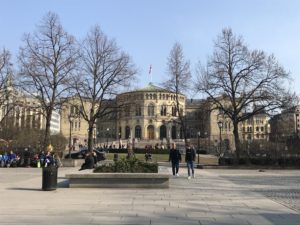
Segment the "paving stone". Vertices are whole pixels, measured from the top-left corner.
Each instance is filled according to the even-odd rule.
[[[76,188],[72,189],[63,187],[49,192],[41,191],[41,169],[27,168],[11,168],[7,169],[0,169],[0,225],[32,225],[39,224],[52,225],[73,224],[71,225],[98,224],[116,225],[123,224],[152,224],[176,224],[243,225],[295,225],[299,225],[300,214],[297,210],[300,188],[300,171],[268,171],[262,174],[252,170],[196,170],[196,179],[188,181],[184,176],[174,179],[170,179],[170,189],[112,189],[108,188],[100,189],[95,188],[87,189]],[[60,168],[59,173],[59,182],[67,182],[63,177],[67,173],[79,168]],[[182,168],[181,172],[182,176],[185,172]],[[170,172],[170,168],[166,169]]]

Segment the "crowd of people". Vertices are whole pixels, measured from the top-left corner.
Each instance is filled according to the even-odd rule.
[[[0,166],[3,167],[46,167],[52,165],[59,167],[62,166],[59,156],[48,151],[47,152],[41,151],[38,153],[31,153],[26,147],[24,150],[17,153],[16,153],[12,151],[0,153]]]
[[[16,167],[20,166],[27,167],[46,167],[52,165],[59,167],[63,166],[57,154],[54,154],[49,151],[45,152],[41,151],[38,153],[30,153],[26,147],[24,150],[18,154],[12,151],[0,153],[0,167]],[[176,144],[172,143],[170,148],[169,159],[171,163],[172,167],[172,172],[173,176],[179,176],[179,164],[182,160],[180,151],[176,148]],[[188,179],[196,177],[195,176],[194,172],[195,150],[189,143],[186,147],[185,156],[185,161],[187,165]],[[85,161],[79,170],[90,169],[94,168],[98,161],[97,156],[95,151],[91,152],[88,152],[85,157]],[[145,155],[145,161],[152,161],[151,147],[147,146],[147,151]]]

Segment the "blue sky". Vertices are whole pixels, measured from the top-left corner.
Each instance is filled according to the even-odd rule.
[[[193,74],[197,61],[205,63],[207,58],[212,52],[213,42],[224,27],[231,27],[235,33],[243,36],[250,49],[261,49],[269,53],[274,53],[278,60],[291,75],[294,80],[291,88],[300,94],[300,7],[300,1],[296,0],[183,0],[76,0],[0,0],[0,27],[1,31],[0,40],[0,48],[4,47],[11,50],[15,57],[21,42],[22,35],[26,32],[31,32],[35,31],[35,26],[48,11],[52,11],[58,14],[65,29],[79,39],[83,38],[88,31],[93,25],[98,24],[109,37],[115,38],[120,47],[131,55],[139,71],[139,82],[136,86],[143,86],[150,82],[150,78],[148,74],[150,64],[152,64],[153,83],[159,84],[166,76],[166,62],[171,48],[176,41],[180,42],[183,46],[185,57],[191,61],[191,67]]]

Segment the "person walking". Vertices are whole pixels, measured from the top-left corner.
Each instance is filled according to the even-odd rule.
[[[186,164],[187,162],[188,178],[189,179],[191,179],[191,173],[190,173],[192,170],[192,175],[193,179],[195,177],[194,172],[194,166],[195,156],[196,156],[194,148],[192,148],[188,143],[186,150],[185,159]]]
[[[172,165],[172,170],[173,176],[179,176],[178,171],[179,173],[179,162],[181,162],[181,154],[179,150],[177,148],[176,150],[176,145],[177,144],[173,143],[172,142],[170,151],[169,156],[169,161],[171,161]]]

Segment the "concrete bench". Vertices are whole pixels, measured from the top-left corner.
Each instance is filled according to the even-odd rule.
[[[91,173],[93,172],[86,173],[82,173],[78,172],[80,173],[66,174],[66,176],[69,180],[69,187],[72,188],[132,188],[169,188],[169,175],[165,174],[147,173]]]

